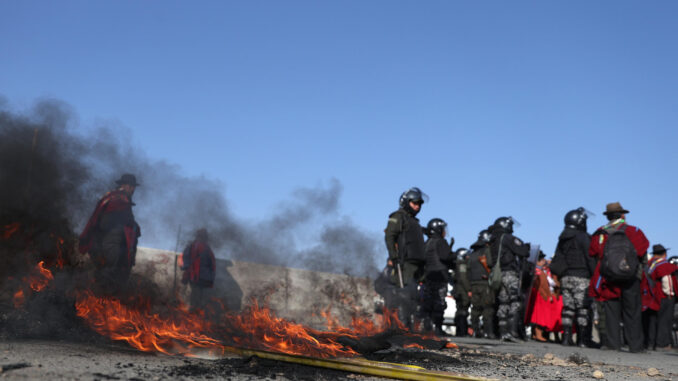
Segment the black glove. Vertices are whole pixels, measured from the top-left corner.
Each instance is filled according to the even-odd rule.
[[[454,237],[450,237],[450,248],[451,250],[454,245],[455,241]]]

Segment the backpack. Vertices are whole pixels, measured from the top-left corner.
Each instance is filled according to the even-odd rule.
[[[600,271],[603,277],[608,280],[614,282],[619,282],[630,281],[637,277],[638,273],[639,260],[635,248],[623,229],[624,225],[621,225],[619,229],[616,229],[611,232],[602,229],[601,234],[608,234],[608,238],[604,248],[600,266]]]

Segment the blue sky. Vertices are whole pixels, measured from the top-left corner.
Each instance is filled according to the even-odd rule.
[[[53,97],[72,105],[83,129],[101,123],[130,128],[134,143],[152,158],[178,164],[187,176],[203,175],[224,183],[224,194],[237,217],[254,221],[262,219],[298,188],[328,185],[335,177],[343,186],[339,213],[381,241],[388,214],[395,209],[400,192],[417,185],[431,197],[420,215],[423,223],[436,216],[446,220],[458,246],[469,246],[480,230],[502,215],[514,215],[523,225],[515,231],[523,240],[541,244],[549,255],[554,249],[565,212],[581,205],[597,213],[589,228],[605,223],[602,213],[607,202],[619,201],[630,211],[629,222],[643,228],[651,242],[678,248],[674,219],[678,212],[675,201],[678,131],[677,2],[589,1],[352,1],[330,2],[298,1],[187,2],[173,1],[27,1],[0,1],[0,93],[16,110],[28,109],[38,98]]]

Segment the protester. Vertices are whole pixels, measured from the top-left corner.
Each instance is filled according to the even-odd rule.
[[[141,234],[139,226],[135,220],[132,210],[133,205],[132,197],[138,184],[134,175],[130,174],[124,174],[116,182],[118,188],[105,194],[98,202],[86,226],[79,239],[79,251],[83,254],[88,252],[96,268],[94,276],[98,291],[114,294],[122,291],[125,287],[135,262],[138,238]]]
[[[675,275],[678,267],[672,264],[667,261],[667,249],[661,244],[653,245],[652,257],[649,262],[646,269],[646,283],[649,287],[649,292],[654,300],[654,305],[655,309],[649,308],[647,322],[647,349],[669,350],[671,346],[672,327],[676,293],[678,290],[678,280]]]
[[[643,232],[638,228],[627,224],[625,216],[629,212],[623,208],[619,202],[607,203],[605,214],[610,223],[599,228],[593,235],[589,251],[590,256],[597,258],[598,262],[589,286],[589,293],[598,300],[603,301],[606,323],[607,345],[612,349],[620,350],[622,344],[619,321],[623,321],[624,336],[631,352],[641,352],[643,348],[643,336],[642,329],[640,280],[642,273],[640,263],[647,250],[649,243]]]
[[[528,322],[533,326],[532,339],[543,342],[548,341],[548,332],[560,332],[562,328],[560,315],[562,308],[562,300],[560,296],[557,292],[559,285],[556,279],[551,273],[548,267],[544,252],[540,252],[535,269],[535,274],[527,310],[529,314]]]
[[[216,270],[216,260],[212,250],[208,243],[208,233],[206,229],[202,228],[197,230],[195,238],[184,250],[182,254],[182,270],[184,270],[182,281],[184,283],[189,283],[191,288],[190,306],[192,310],[204,309],[206,301],[205,292],[207,288],[212,288],[214,283]]]

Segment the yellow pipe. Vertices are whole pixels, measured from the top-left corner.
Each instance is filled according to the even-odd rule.
[[[361,358],[329,359],[316,358],[307,356],[286,354],[273,352],[224,346],[225,351],[243,356],[255,356],[261,358],[306,365],[331,369],[336,369],[350,372],[373,375],[405,380],[464,380],[471,381],[488,379],[459,374],[428,370],[417,366],[402,364],[371,361]]]

